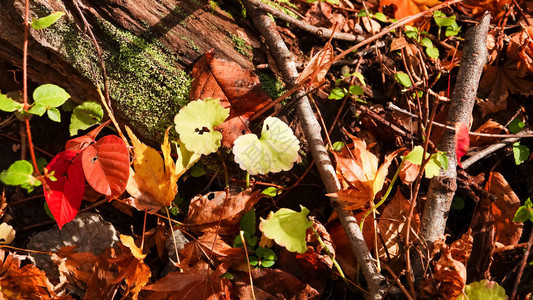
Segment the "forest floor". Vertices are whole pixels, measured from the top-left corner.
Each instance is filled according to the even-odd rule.
[[[437,1],[391,0],[361,2],[345,0],[271,2],[272,7],[254,0],[244,0],[245,4],[209,1],[210,9],[229,16],[245,29],[235,34],[236,46],[250,55],[256,70],[245,70],[209,51],[191,67],[192,87],[190,104],[181,110],[160,149],[145,145],[121,124],[104,123],[111,115],[101,105],[72,109],[59,89],[49,88],[46,97],[33,94],[34,102],[24,107],[22,91],[0,96],[0,164],[2,185],[0,238],[4,240],[0,278],[0,292],[7,299],[362,299],[366,297],[468,299],[530,299],[533,288],[532,222],[533,160],[530,123],[533,89],[533,5],[514,0],[456,1],[450,6]],[[485,53],[466,50],[467,29],[479,26],[486,10],[492,14],[487,34],[481,36],[488,57],[479,67],[480,77],[471,88],[471,99],[458,91],[460,67],[471,57]],[[316,156],[316,140],[310,139],[307,116],[303,116],[302,102],[310,103],[320,127],[334,182],[334,190],[326,183],[324,161]],[[276,32],[292,54],[288,57],[272,47],[258,21],[265,11],[276,26],[266,29]],[[344,222],[354,215],[365,242],[357,244]],[[443,212],[428,208],[440,192],[448,199]],[[75,114],[87,124],[74,139],[70,135]],[[466,120],[449,119],[457,108],[471,103]],[[291,78],[286,64],[296,66],[300,76]],[[28,142],[26,124],[31,124],[32,141]],[[452,168],[453,183],[442,177]],[[43,103],[42,117],[32,109]],[[370,258],[366,263],[357,262],[356,255]],[[343,208],[340,213],[332,207],[338,200]],[[55,109],[63,122],[53,122]],[[453,147],[444,148],[449,134]],[[41,88],[30,82],[29,91]]]

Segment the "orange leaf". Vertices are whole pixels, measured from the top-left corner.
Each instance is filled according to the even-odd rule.
[[[437,0],[384,0],[380,2],[380,8],[382,11],[384,7],[393,5],[395,8],[394,17],[399,20],[409,16],[414,15],[426,10],[431,7],[440,4],[441,2]]]
[[[477,129],[474,131],[478,133],[497,134],[501,133],[504,128],[505,127],[497,122],[496,122],[491,119],[490,119],[482,125]],[[495,143],[498,139],[499,138],[490,137],[476,136],[472,136],[470,139],[470,145],[473,146],[480,146]]]

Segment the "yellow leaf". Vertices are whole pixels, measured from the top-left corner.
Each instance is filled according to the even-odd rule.
[[[129,248],[131,252],[134,257],[140,260],[143,260],[146,256],[146,254],[142,254],[142,249],[136,246],[133,237],[121,234],[120,237],[122,244]]]

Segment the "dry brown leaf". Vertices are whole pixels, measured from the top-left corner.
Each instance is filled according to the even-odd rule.
[[[0,297],[7,299],[72,299],[70,296],[58,297],[54,291],[54,288],[46,276],[45,272],[39,269],[34,265],[30,264],[24,265],[21,269],[20,264],[20,260],[11,254],[0,249],[0,260],[3,264],[0,268]]]
[[[228,195],[228,199],[226,199],[226,192],[222,191],[212,192],[202,196],[197,196],[192,199],[190,204],[188,213],[184,223],[192,229],[200,231],[216,231],[220,220],[220,227],[217,232],[220,234],[233,234],[236,226],[243,215],[264,196],[259,190],[254,192],[249,189],[235,195]]]
[[[118,273],[113,283],[117,284],[123,282],[125,286],[124,296],[131,294],[133,299],[136,300],[140,291],[148,282],[151,275],[150,268],[140,259],[134,255],[139,255],[140,249],[136,247],[134,243],[130,245],[119,244],[121,251],[117,257],[108,259],[109,263],[116,265],[118,269]],[[136,254],[133,254],[131,250],[133,248]],[[128,244],[131,242],[126,240]]]
[[[523,224],[513,222],[514,215],[520,205],[520,200],[503,176],[499,173],[493,172],[490,177],[485,188],[493,195],[496,197],[496,201],[492,205],[492,212],[495,218],[495,222],[494,222],[496,234],[495,241],[507,245],[516,245],[521,237]]]
[[[519,94],[527,96],[533,95],[533,86],[530,79],[521,77],[519,70],[512,66],[502,66],[500,67],[488,66],[480,82],[479,89],[479,94],[483,97],[488,97],[488,99],[483,101],[478,102],[483,116],[503,110],[507,108],[507,100],[510,94]]]
[[[408,184],[409,184],[415,181],[418,176],[419,175],[421,166],[416,164],[414,164],[408,161],[404,161],[402,167],[400,171],[399,176],[403,183]]]
[[[379,219],[378,224],[379,231],[385,243],[379,250],[379,256],[386,257],[385,247],[386,247],[388,254],[393,258],[401,254],[399,245],[400,241],[406,239],[407,235],[407,220],[409,213],[411,203],[401,193],[398,188],[395,195],[385,207]],[[418,214],[414,213],[411,222],[411,227],[417,232],[420,225],[420,218]],[[412,232],[410,241],[414,239]]]
[[[327,43],[322,50],[318,52],[312,57],[307,65],[304,69],[300,74],[296,81],[296,85],[297,84],[308,78],[312,81],[308,84],[316,87],[322,85],[325,81],[325,77],[329,69],[328,63],[332,60],[334,56],[334,52],[333,48],[330,43]]]
[[[143,290],[157,292],[164,292],[169,294],[169,299],[191,300],[202,299],[210,300],[229,299],[231,283],[226,279],[219,277],[227,271],[228,264],[220,264],[214,272],[204,264],[198,264],[197,268],[182,267],[183,272],[172,272],[153,284],[144,287]],[[145,299],[152,299],[152,297],[147,298]]]
[[[228,148],[231,148],[235,139],[245,133],[249,133],[248,123],[251,116],[272,101],[262,88],[258,77],[252,70],[242,69],[238,64],[222,60],[215,58],[214,50],[212,49],[199,59],[193,68],[191,76],[194,78],[190,93],[190,99],[194,100],[210,98],[218,98],[222,107],[230,109],[230,114],[224,123],[216,127],[222,134],[222,145]]]
[[[430,278],[424,281],[421,286],[423,295],[425,296],[438,297],[442,299],[452,299],[461,295],[466,283],[467,272],[463,263],[454,259],[449,250],[443,249],[441,258],[436,263],[432,278]]]
[[[233,248],[214,232],[206,232],[196,240],[194,240],[186,244],[184,248],[180,251],[181,265],[185,265],[192,266],[203,259],[213,258],[218,262],[240,260],[241,263],[246,260],[244,255],[243,248]],[[213,248],[213,242],[215,246]]]
[[[94,271],[94,267],[99,257],[91,252],[80,252],[82,253],[75,252],[76,246],[65,246],[56,253],[52,254],[52,258],[57,265],[60,275],[60,283],[68,283],[68,289],[80,295],[87,289],[87,284]]]
[[[497,122],[490,119],[479,127],[479,128],[474,131],[478,133],[494,134],[498,134],[505,130],[505,127]],[[470,146],[481,146],[494,143],[499,139],[494,137],[474,136],[470,136]]]
[[[353,210],[361,208],[365,204],[373,201],[376,195],[383,187],[388,170],[393,158],[403,149],[399,149],[385,157],[383,164],[378,169],[378,159],[374,154],[367,150],[366,143],[362,140],[354,136],[351,136],[353,143],[343,148],[341,153],[333,152],[337,163],[337,174],[340,174],[341,180],[345,180],[349,183],[350,187],[333,194],[328,194],[328,196],[336,197],[347,203],[345,209]]]
[[[458,4],[461,9],[466,13],[474,17],[477,17],[481,15],[486,11],[490,11],[492,16],[493,22],[497,21],[504,16],[507,10],[505,7],[512,4],[512,0],[466,0],[459,3]]]
[[[533,26],[527,26],[520,32],[511,35],[510,41],[507,52],[508,58],[513,60],[518,61],[518,67],[523,75],[533,73]]]

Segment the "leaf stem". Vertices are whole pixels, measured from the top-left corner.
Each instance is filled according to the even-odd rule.
[[[314,227],[313,225],[312,227],[311,227],[320,244],[324,249],[332,261],[334,265],[339,273],[339,274],[343,279],[344,281],[348,283],[346,278],[340,266],[333,255],[329,249],[325,244],[321,238],[319,234]]]

